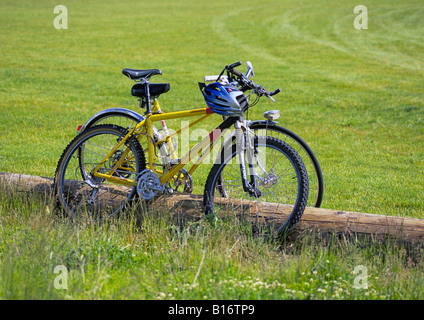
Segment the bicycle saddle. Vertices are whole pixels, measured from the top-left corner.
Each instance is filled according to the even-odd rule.
[[[162,75],[162,74],[161,70],[157,69],[150,69],[142,70],[125,68],[122,70],[122,74],[126,75],[128,77],[133,80],[139,80],[145,78],[149,78],[154,75]]]

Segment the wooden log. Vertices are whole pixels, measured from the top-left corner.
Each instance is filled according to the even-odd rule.
[[[321,208],[307,207],[300,222],[296,225],[295,232],[297,235],[303,231],[314,231],[320,234],[338,233],[348,236],[356,236],[360,235],[371,236],[378,238],[382,238],[393,237],[402,240],[418,243],[424,242],[424,220],[415,218],[391,216]],[[240,217],[247,219],[253,224],[265,225],[278,228],[285,220],[287,216],[291,211],[292,206],[273,203],[259,203],[255,201],[239,200],[233,201],[230,199],[216,199],[214,204],[224,205],[223,214],[233,213]],[[160,203],[166,203],[165,207],[170,208],[174,211],[178,211],[180,207],[189,210],[197,210],[201,209],[203,197],[199,195],[175,195],[161,198]]]
[[[296,225],[295,232],[299,233],[306,230],[313,230],[321,234],[336,233],[351,236],[362,235],[380,237],[393,237],[411,242],[418,243],[424,242],[424,220],[406,217],[401,217],[319,208],[307,207],[300,222]],[[291,210],[291,206],[273,203],[260,203],[256,201],[242,200],[244,201],[221,198],[214,202],[221,207],[219,215],[224,216],[232,214],[258,225],[265,225],[272,228],[276,228],[284,222],[287,215]],[[171,214],[195,219],[203,217],[202,208],[203,197],[199,195],[178,193],[173,195],[159,196],[155,201],[156,207],[165,207]],[[51,193],[53,180],[52,178],[9,173],[0,173],[0,183],[18,192]]]

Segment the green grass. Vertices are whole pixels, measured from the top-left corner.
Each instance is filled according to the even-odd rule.
[[[56,30],[53,26],[55,2],[50,1],[24,2],[2,1],[1,8],[0,115],[0,170],[48,176],[52,176],[61,152],[74,135],[76,127],[98,111],[110,107],[124,107],[139,111],[136,99],[130,96],[131,82],[120,73],[123,67],[144,68],[160,68],[164,74],[153,81],[171,82],[171,91],[161,97],[163,109],[170,111],[204,106],[204,101],[196,85],[204,75],[218,73],[226,63],[251,60],[256,70],[255,81],[270,89],[283,88],[274,105],[264,101],[248,113],[251,119],[261,118],[261,112],[277,107],[282,113],[280,124],[296,132],[310,144],[322,165],[325,181],[324,207],[393,215],[423,217],[424,123],[423,92],[424,52],[422,42],[424,36],[421,1],[375,1],[368,5],[369,30],[356,30],[353,26],[353,5],[348,1],[321,2],[263,1],[245,1],[240,9],[232,10],[222,1],[207,3],[192,1],[177,2],[169,1],[122,1],[118,4],[114,1],[91,2],[75,1],[68,5],[68,30]],[[208,172],[205,167],[194,178],[197,185],[202,185]],[[199,186],[195,192],[203,192]]]
[[[373,1],[368,4],[368,30],[354,30],[353,4],[349,1],[243,1],[235,7],[222,0],[210,2],[189,1],[73,1],[68,4],[68,30],[56,30],[53,26],[55,1],[15,1],[3,0],[0,5],[0,171],[53,176],[58,159],[67,144],[75,135],[76,128],[98,111],[111,107],[122,107],[140,111],[136,99],[130,95],[131,81],[121,74],[122,68],[160,68],[164,73],[153,82],[171,82],[171,90],[160,99],[163,110],[172,111],[205,106],[197,84],[205,75],[216,74],[225,65],[239,60],[252,62],[255,68],[255,81],[268,89],[283,88],[274,105],[264,101],[248,112],[251,119],[258,119],[265,110],[279,108],[282,114],[279,123],[300,135],[314,149],[324,173],[325,191],[322,207],[371,213],[424,218],[424,44],[423,8],[421,0],[395,1]],[[127,220],[92,230],[79,230],[54,221],[41,204],[2,198],[1,296],[16,298],[132,298],[155,298],[164,293],[170,298],[333,298],[336,288],[350,291],[339,295],[343,298],[421,298],[422,275],[420,269],[403,265],[403,254],[400,250],[388,247],[361,250],[356,247],[324,248],[325,262],[314,268],[318,258],[307,245],[298,255],[282,255],[281,250],[245,234],[233,225],[217,230],[203,224],[184,226],[176,236],[164,213],[155,221],[144,221],[150,231],[140,230]],[[52,288],[52,266],[69,263],[72,289],[61,293]],[[367,263],[374,291],[351,290],[353,266]],[[201,193],[209,167],[204,165],[193,177],[197,193]],[[206,256],[195,288],[190,288],[204,251]],[[273,290],[259,289],[261,280],[265,287],[274,284]],[[135,240],[126,240],[131,231]]]
[[[0,197],[0,299],[127,299],[227,300],[242,299],[333,299],[337,300],[398,299],[424,299],[422,249],[405,246],[395,240],[384,241],[370,240],[348,241],[333,235],[324,240],[307,235],[281,245],[266,240],[266,232],[254,233],[249,225],[231,217],[212,225],[205,220],[195,221],[191,220],[175,222],[169,213],[152,211],[144,214],[136,211],[96,226],[83,227],[70,223],[52,214],[54,208],[49,200],[38,195],[15,194],[11,196],[3,192]],[[67,289],[55,288],[55,278],[60,275],[54,270],[58,266],[65,266],[68,273]],[[366,269],[366,281],[354,279],[365,274],[354,271],[358,266]],[[355,287],[366,283],[368,287]]]

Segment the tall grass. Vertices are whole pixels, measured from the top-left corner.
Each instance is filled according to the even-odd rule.
[[[394,239],[384,242],[367,239],[350,240],[333,235],[325,239],[311,235],[305,235],[282,244],[268,240],[266,231],[254,232],[250,225],[232,217],[212,223],[205,220],[181,219],[169,212],[141,211],[137,206],[120,217],[95,225],[84,225],[70,222],[56,214],[51,199],[34,195],[0,192],[0,297],[4,299],[356,299],[420,299],[424,298],[423,285],[424,279],[422,249],[403,245]],[[55,288],[55,278],[62,274],[54,272],[57,266],[65,266],[68,272],[67,289]],[[358,266],[366,269],[366,279],[355,283],[355,278],[365,274],[356,272]]]

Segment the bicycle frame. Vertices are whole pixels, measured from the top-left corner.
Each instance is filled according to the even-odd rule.
[[[161,113],[159,102],[155,100],[152,109],[153,113],[147,114],[145,119],[140,122],[124,137],[117,144],[96,167],[92,170],[91,175],[119,184],[131,186],[137,186],[137,181],[114,176],[113,174],[123,162],[130,152],[128,147],[108,174],[97,172],[102,166],[131,136],[136,135],[139,141],[146,135],[148,143],[148,160],[146,164],[149,169],[158,175],[164,172],[158,170],[155,161],[155,146],[162,143],[166,142],[170,148],[170,152],[175,160],[176,158],[173,148],[172,138],[188,128],[206,119],[214,113],[209,107],[189,110],[165,113]],[[191,174],[200,164],[230,127],[237,119],[228,118],[213,130],[197,144],[186,154],[168,171],[160,176],[160,183],[163,184],[167,182],[194,158],[201,150],[203,151],[188,171]],[[203,116],[171,135],[167,134],[164,138],[155,142],[153,138],[153,123],[155,122],[181,118],[197,117],[198,116]]]

